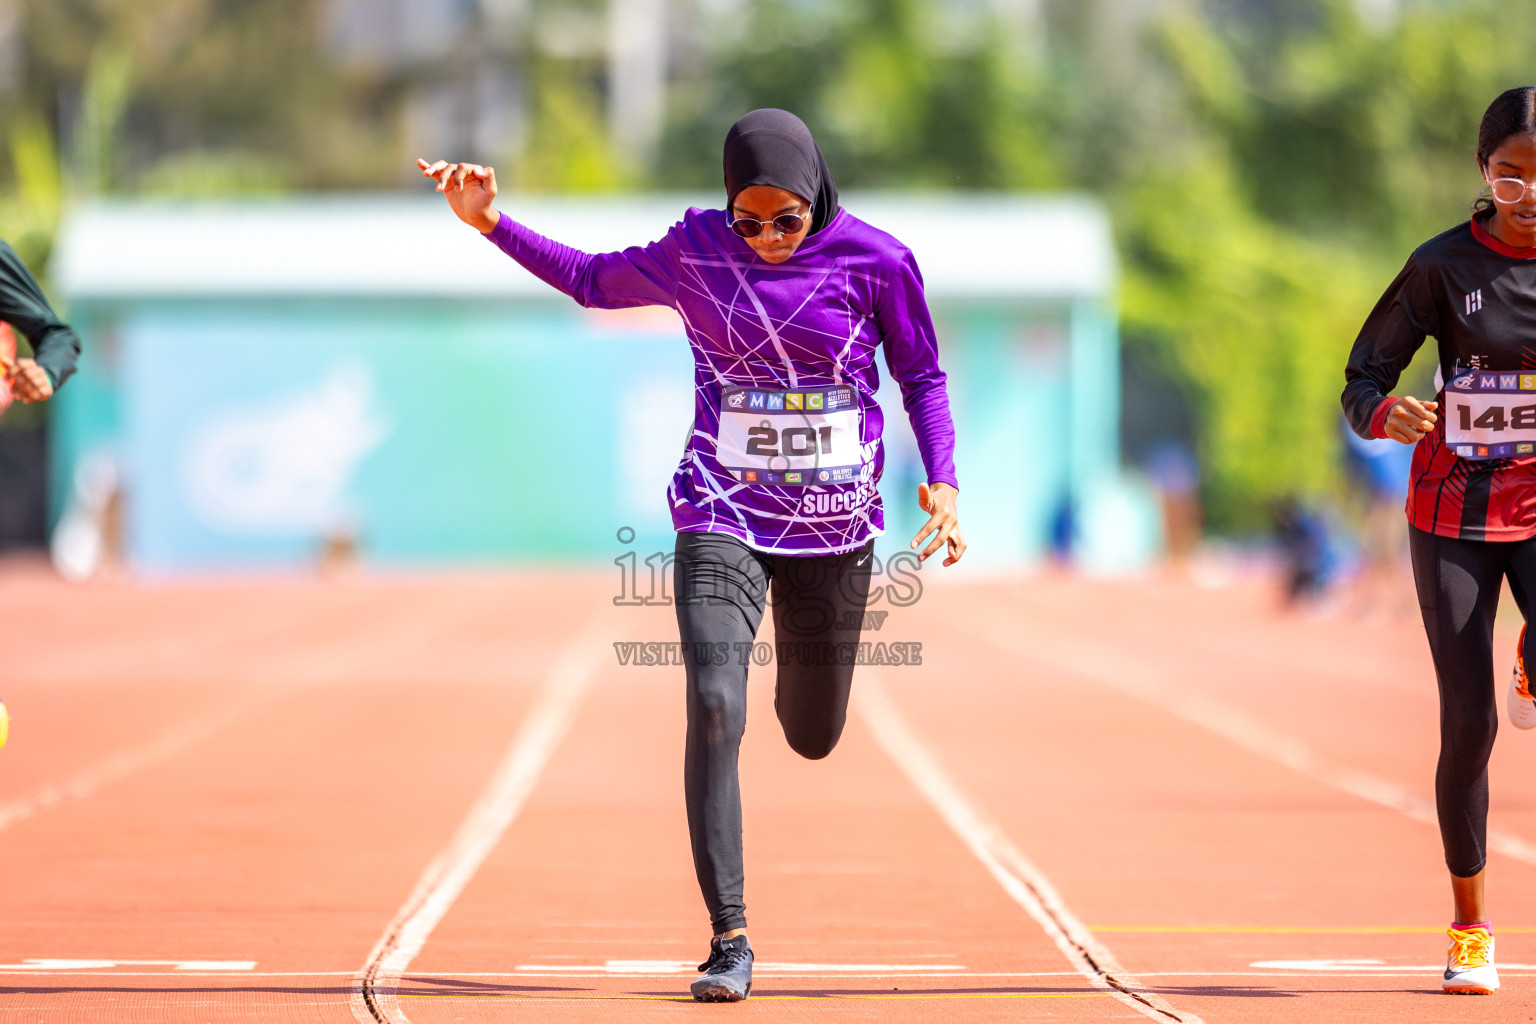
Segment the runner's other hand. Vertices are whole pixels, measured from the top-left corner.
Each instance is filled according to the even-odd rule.
[[[959,527],[956,505],[958,491],[950,485],[942,482],[937,484],[919,483],[919,506],[931,516],[910,544],[914,550],[932,533],[933,538],[920,554],[920,560],[925,560],[947,543],[949,551],[942,565],[947,566],[957,563],[967,548]]]
[[[1436,414],[1438,402],[1422,402],[1410,396],[1405,396],[1395,403],[1387,416],[1384,428],[1386,436],[1405,444],[1415,444],[1426,434],[1433,430],[1438,418]]]
[[[34,403],[47,400],[54,394],[54,388],[45,370],[33,360],[23,358],[11,365],[5,372],[5,378],[11,385],[13,394],[24,403]]]
[[[440,160],[429,164],[425,159],[418,159],[417,163],[424,176],[437,180],[437,191],[444,193],[452,209],[459,218],[482,233],[488,233],[496,227],[499,221],[499,214],[492,205],[498,191],[494,168],[468,163],[452,163]]]

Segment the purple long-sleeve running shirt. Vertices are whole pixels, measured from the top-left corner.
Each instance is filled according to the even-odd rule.
[[[900,387],[929,481],[958,485],[953,463],[954,433],[943,370],[918,268],[911,252],[896,239],[842,211],[825,228],[804,240],[789,261],[770,265],[730,230],[726,211],[690,209],[661,241],[615,253],[587,254],[541,236],[503,214],[487,238],[539,278],[590,308],[670,305],[682,316],[695,361],[695,409],[692,431],[667,495],[677,531],[726,533],[761,551],[796,556],[851,551],[884,531],[883,510],[876,487],[884,462],[875,350],[884,343],[886,363]]]

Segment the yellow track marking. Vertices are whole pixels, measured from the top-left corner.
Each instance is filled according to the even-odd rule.
[[[1286,934],[1309,935],[1385,934],[1444,934],[1444,927],[1394,926],[1346,926],[1328,927],[1306,926],[1214,926],[1192,925],[1090,925],[1090,931],[1112,933],[1177,933],[1200,934]],[[1513,927],[1497,925],[1496,934],[1536,934],[1536,927]]]

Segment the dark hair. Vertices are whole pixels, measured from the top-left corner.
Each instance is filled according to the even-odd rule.
[[[1476,155],[1479,165],[1486,171],[1490,157],[1508,138],[1518,135],[1536,135],[1536,86],[1526,86],[1508,90],[1498,96],[1485,111],[1480,125]],[[1495,209],[1495,204],[1486,189],[1473,203],[1472,214],[1474,220]]]

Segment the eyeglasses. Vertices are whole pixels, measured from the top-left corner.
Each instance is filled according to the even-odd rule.
[[[806,218],[798,214],[783,214],[772,219],[771,223],[781,235],[790,235],[797,234],[805,228]],[[730,222],[731,229],[742,238],[754,238],[761,234],[767,222],[752,218],[739,217]]]
[[[1529,192],[1536,192],[1536,183],[1529,184],[1518,178],[1501,177],[1496,179],[1487,179],[1493,197],[1497,202],[1507,205],[1517,204],[1523,202]]]

